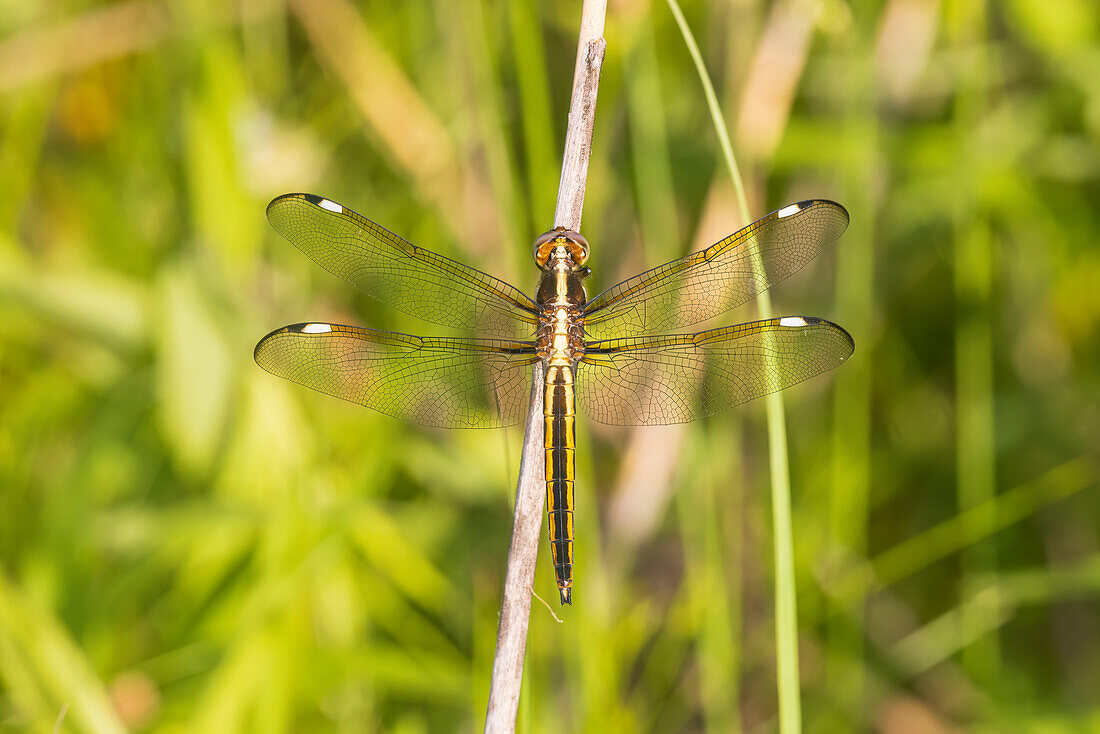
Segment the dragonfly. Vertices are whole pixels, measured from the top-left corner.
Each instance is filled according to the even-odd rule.
[[[471,336],[421,336],[325,322],[297,323],[271,332],[256,345],[254,358],[264,370],[310,388],[416,424],[444,428],[486,428],[513,425],[525,419],[532,369],[540,361],[545,366],[542,384],[547,515],[551,555],[562,605],[572,604],[576,413],[605,424],[647,426],[688,422],[783,389],[838,366],[854,352],[854,341],[843,328],[822,318],[790,315],[683,334],[676,331],[730,311],[792,274],[842,236],[850,218],[842,205],[826,200],[802,201],[779,209],[706,248],[629,278],[588,300],[583,282],[590,274],[588,241],[577,232],[557,227],[534,240],[533,259],[541,273],[534,299],[498,278],[415,245],[340,204],[319,196],[296,193],[276,197],[266,210],[272,228],[323,268],[388,306],[437,325],[464,331]]]

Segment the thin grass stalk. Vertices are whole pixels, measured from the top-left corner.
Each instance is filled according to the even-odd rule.
[[[645,437],[656,437],[652,445],[635,431],[632,447],[645,446],[636,459],[631,478],[657,475],[642,492],[635,481],[620,481],[615,497],[636,511],[639,503],[650,503],[654,519],[663,514],[675,485],[694,489],[676,494],[685,559],[685,575],[694,634],[697,640],[700,698],[705,731],[729,733],[740,731],[739,692],[739,583],[730,589],[729,579],[740,575],[738,534],[730,531],[729,518],[739,516],[741,493],[725,496],[719,491],[720,478],[737,475],[740,453],[727,450],[737,445],[738,425],[736,416],[724,415],[712,421],[704,441],[716,450],[700,473],[686,481],[660,480],[662,463],[668,461],[674,467],[686,449],[681,436],[687,426],[642,429]],[[641,231],[648,267],[677,257],[678,231],[667,128],[653,20],[649,12],[633,17],[631,50],[623,55],[623,87],[628,107],[631,149]]]
[[[844,55],[849,83],[842,98],[845,106],[844,124],[848,139],[864,141],[848,155],[841,173],[843,200],[855,215],[844,237],[844,246],[838,248],[835,286],[837,319],[857,335],[871,333],[874,310],[874,255],[872,234],[875,227],[877,154],[880,134],[877,116],[877,95],[870,23],[878,21],[868,16],[866,24],[857,24],[839,49]],[[874,363],[867,348],[861,346],[862,353],[837,374],[834,393],[833,466],[829,507],[830,546],[863,558],[867,555],[871,478],[871,370]],[[864,617],[861,605],[848,610],[849,616],[829,615],[826,630],[826,687],[830,704],[830,727],[871,726],[866,718],[853,722],[851,715],[870,715],[861,704],[866,698],[867,678],[864,662]]]
[[[741,557],[735,527],[741,516],[741,492],[721,493],[722,478],[739,474],[740,454],[723,450],[739,441],[741,427],[735,420],[716,420],[696,449],[685,452],[691,461],[684,463],[697,469],[682,482],[690,490],[677,493],[676,502],[683,542],[686,581],[693,631],[697,638],[695,655],[698,661],[699,695],[704,731],[731,734],[741,731],[739,671],[741,654],[737,643],[741,631],[739,587]],[[732,579],[735,590],[727,588]]]
[[[518,167],[511,153],[513,147],[503,120],[506,115],[503,97],[499,90],[499,64],[490,31],[487,27],[484,0],[463,0],[452,9],[463,29],[462,42],[465,57],[460,63],[464,64],[471,96],[475,98],[478,123],[476,137],[480,149],[484,155],[491,191],[495,200],[495,210],[499,213],[497,220],[501,241],[505,243],[515,243],[522,240],[520,222],[526,218],[521,216],[515,182],[519,180]],[[524,248],[509,248],[502,251],[513,272],[523,272],[515,266],[529,267],[529,255]]]
[[[769,462],[771,478],[775,572],[777,670],[780,730],[784,734],[795,734],[801,730],[799,687],[796,596],[794,570],[789,471],[784,408],[781,393],[774,393],[765,398],[769,441]],[[666,0],[680,30],[697,71],[737,198],[743,224],[748,224],[751,220],[743,181],[714,88],[694,37],[676,0]],[[772,318],[770,295],[765,291],[757,295],[757,306],[761,319]],[[754,269],[760,269],[758,257],[754,257]]]
[[[538,9],[528,2],[511,2],[508,7],[512,35],[511,44],[523,135],[523,147],[528,189],[526,216],[533,222],[539,222],[542,213],[556,195],[552,174],[556,165],[556,146],[545,49],[542,38]]]
[[[488,734],[502,734],[515,731],[523,675],[523,668],[545,488],[545,469],[543,455],[544,426],[542,417],[544,365],[538,361],[533,370],[532,385],[518,482],[512,540],[509,553],[489,698],[484,731]],[[585,0],[583,5],[569,117],[553,226],[579,231],[594,124],[595,107],[606,42],[602,39],[607,0]]]
[[[983,165],[979,161],[966,167],[956,205],[954,227],[953,285],[956,302],[955,341],[957,502],[961,513],[996,497],[995,458],[995,425],[993,383],[994,338],[990,304],[995,287],[994,233],[983,212]],[[981,686],[994,685],[1000,670],[999,640],[995,627],[987,628],[980,608],[963,604],[960,620],[968,645],[962,650],[962,662],[968,674]],[[960,141],[968,141],[985,116],[988,61],[980,54],[967,69],[967,85],[957,93],[955,114],[956,132]],[[996,538],[987,538],[982,544],[963,550],[959,596],[966,597],[972,593],[973,578],[996,570]],[[984,43],[987,35],[985,7],[980,3],[954,10],[954,41],[961,46]],[[980,141],[965,145],[968,154],[980,160]]]

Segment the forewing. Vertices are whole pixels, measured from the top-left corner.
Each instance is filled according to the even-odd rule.
[[[788,317],[765,320],[691,334],[629,338],[591,342],[576,371],[575,388],[581,412],[597,422],[622,425],[666,425],[690,421],[786,388],[837,366],[853,354],[854,342],[844,329],[826,320],[809,317]]]
[[[530,365],[538,360],[531,342],[477,339],[431,338],[326,323],[308,323],[284,327],[266,336],[255,348],[255,361],[267,371],[319,391],[421,425],[449,428],[484,428],[515,424],[523,419],[528,400],[531,375]]]
[[[812,200],[793,204],[768,215],[708,248],[642,273],[604,291],[588,302],[585,311],[585,329],[591,339],[606,339],[625,334],[642,334],[674,330],[704,321],[736,307],[798,270],[841,236],[849,222],[847,211],[834,201]]]
[[[273,228],[322,267],[387,305],[436,324],[470,330],[490,336],[511,337],[532,332],[537,321],[537,305],[513,286],[480,271],[414,245],[342,205],[312,194],[288,194],[272,200],[267,209],[267,216]]]

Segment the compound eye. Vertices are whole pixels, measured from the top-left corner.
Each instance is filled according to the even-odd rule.
[[[561,234],[567,239],[566,246],[572,258],[576,270],[578,270],[585,265],[589,257],[589,245],[586,239],[576,231],[567,230]]]
[[[549,260],[550,255],[556,245],[556,241],[561,235],[561,230],[551,230],[541,235],[534,241],[533,248],[533,256],[536,263],[540,268],[544,267]]]

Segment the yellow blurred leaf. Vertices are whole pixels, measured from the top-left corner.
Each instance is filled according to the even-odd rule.
[[[160,298],[160,326],[156,335],[158,424],[174,458],[185,471],[197,474],[208,470],[222,439],[228,414],[232,384],[231,359],[228,347],[190,269],[177,264],[167,266],[157,290]]]

